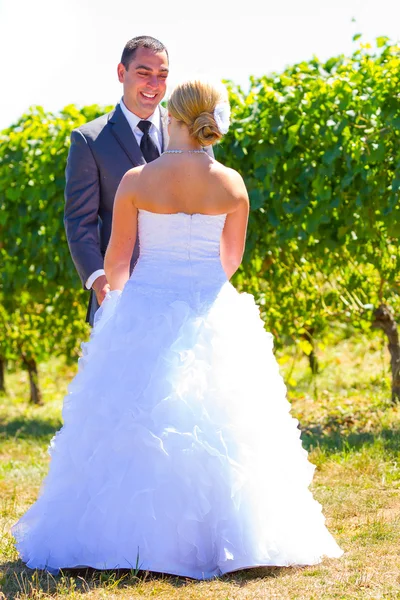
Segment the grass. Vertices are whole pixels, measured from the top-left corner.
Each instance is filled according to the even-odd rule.
[[[196,582],[179,578],[140,572],[136,569],[115,571],[67,570],[57,577],[27,569],[18,558],[9,528],[35,500],[48,466],[47,446],[56,429],[60,427],[62,399],[74,370],[56,361],[43,365],[40,372],[44,403],[41,407],[30,406],[26,399],[28,385],[25,373],[17,372],[7,376],[7,394],[0,398],[0,598],[14,599],[108,598],[146,598],[211,600],[374,599],[400,598],[400,467],[398,462],[400,446],[400,407],[391,405],[387,354],[379,335],[370,340],[355,336],[318,351],[322,372],[317,376],[311,376],[306,359],[293,348],[286,354],[279,354],[282,372],[292,384],[288,391],[294,414],[300,421],[303,442],[317,468],[312,488],[315,496],[322,504],[329,528],[346,553],[340,560],[325,560],[321,565],[302,568],[267,568],[240,572],[208,582]]]

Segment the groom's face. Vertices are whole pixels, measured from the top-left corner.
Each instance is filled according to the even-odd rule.
[[[168,73],[168,58],[166,52],[156,53],[146,48],[138,48],[127,69],[120,63],[118,66],[118,73],[119,81],[123,83],[124,95],[124,102],[128,109],[142,119],[148,118],[154,111],[163,98],[166,92],[167,79]]]

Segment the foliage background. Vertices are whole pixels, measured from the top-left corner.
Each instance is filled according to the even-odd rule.
[[[239,288],[255,294],[267,326],[274,334],[279,348],[295,343],[312,359],[317,343],[320,351],[329,343],[332,323],[369,332],[375,308],[384,303],[395,316],[399,313],[400,153],[400,47],[381,36],[374,47],[361,43],[351,57],[339,56],[322,63],[317,58],[291,66],[282,73],[252,79],[248,94],[229,81],[233,126],[215,151],[218,159],[242,173],[249,191],[251,207],[245,262],[233,281]],[[112,108],[91,106],[80,109],[69,105],[56,115],[35,106],[0,136],[0,258],[3,273],[0,286],[1,357],[8,365],[20,364],[34,374],[36,365],[54,355],[64,355],[69,361],[78,355],[80,341],[89,333],[84,320],[88,292],[82,290],[69,253],[63,225],[64,172],[71,130]]]

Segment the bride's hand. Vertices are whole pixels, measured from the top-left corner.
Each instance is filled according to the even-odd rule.
[[[92,287],[95,292],[96,296],[99,305],[100,307],[106,295],[110,290],[110,286],[105,275],[100,275],[94,282],[92,286]]]

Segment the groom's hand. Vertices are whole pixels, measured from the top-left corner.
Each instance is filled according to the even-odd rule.
[[[105,275],[100,275],[94,282],[92,286],[93,289],[96,295],[99,306],[101,305],[104,299],[107,292],[110,291],[110,286],[107,281],[107,279]]]

